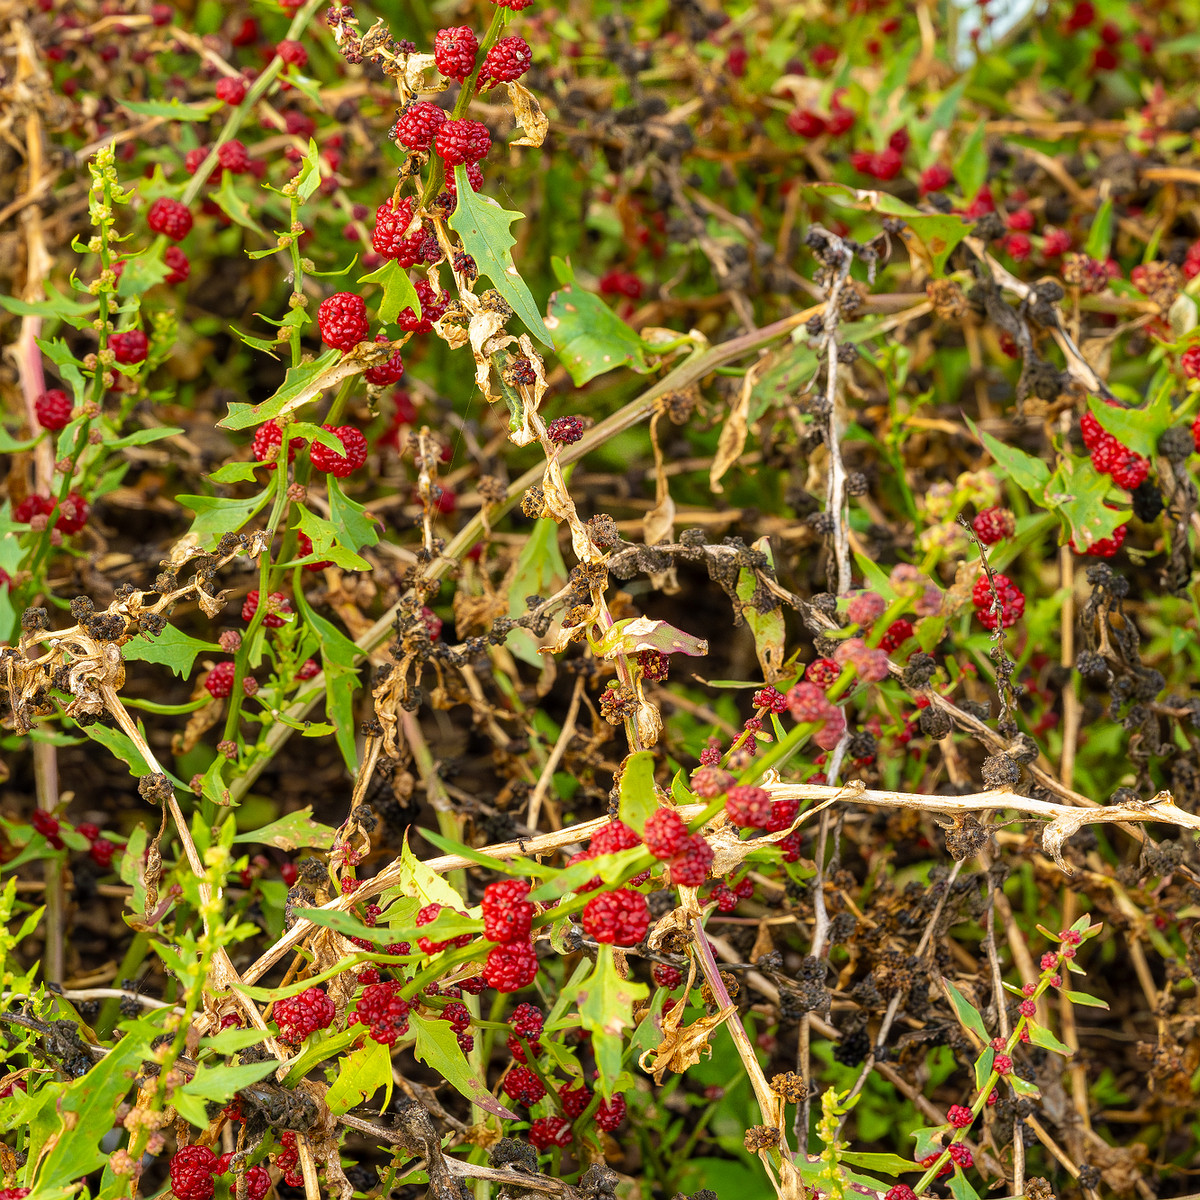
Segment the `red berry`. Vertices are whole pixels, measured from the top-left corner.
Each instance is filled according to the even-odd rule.
[[[81,836],[85,837],[89,842],[93,842],[99,838],[100,834],[100,829],[98,825],[90,822],[83,822],[76,825],[76,832]]]
[[[824,692],[839,678],[842,669],[833,659],[822,657],[814,660],[805,667],[804,674],[804,680]],[[787,698],[784,696],[785,708],[787,707]]]
[[[34,406],[37,421],[45,430],[56,431],[62,429],[70,422],[73,408],[72,401],[62,389],[52,389],[42,393],[36,398]]]
[[[494,946],[489,953],[483,969],[483,976],[488,985],[503,993],[514,992],[532,984],[537,974],[538,966],[536,953],[532,944],[528,942],[519,942],[510,944]]]
[[[438,155],[450,166],[476,163],[485,158],[490,149],[491,139],[486,126],[477,121],[466,119],[452,119],[444,122],[437,131],[434,140],[434,147]]]
[[[163,234],[175,241],[181,241],[191,231],[193,224],[192,214],[186,205],[176,200],[161,196],[151,206],[147,214],[147,223],[150,229],[157,234]]]
[[[514,878],[501,881],[488,885],[484,892],[481,907],[484,924],[484,937],[492,942],[507,944],[517,941],[528,941],[534,907],[526,898],[531,887],[527,880]]]
[[[786,698],[776,688],[768,686],[755,692],[752,699],[752,703],[756,709],[764,709],[777,714],[786,711],[787,707]]]
[[[960,1105],[952,1105],[947,1112],[947,1118],[950,1124],[956,1128],[967,1128],[973,1121],[973,1115],[970,1109]]]
[[[256,459],[261,462],[270,462],[273,468],[283,437],[283,430],[274,419],[267,421],[256,429],[252,443],[252,451]],[[289,442],[288,455],[289,464],[294,461],[296,454],[306,443],[303,439],[293,439]]]
[[[187,281],[190,275],[190,262],[184,252],[176,245],[167,246],[164,252],[164,263],[172,269],[164,278],[164,282],[170,285],[176,285]]]
[[[545,1088],[538,1076],[529,1067],[519,1066],[509,1071],[504,1080],[504,1093],[515,1102],[530,1108],[545,1096]]]
[[[473,191],[478,193],[483,185],[483,173],[478,164],[473,163],[466,166],[467,177]],[[457,196],[457,180],[452,170],[446,173],[445,185],[446,189],[452,196]]]
[[[269,595],[275,609],[266,615],[263,622],[267,627],[276,628],[282,627],[286,623],[280,613],[291,614],[292,610],[290,603],[282,593],[274,592]],[[258,588],[248,592],[244,602],[241,614],[243,620],[249,623],[253,618],[258,608],[260,596]]]
[[[564,1111],[568,1117],[573,1120],[581,1116],[591,1102],[592,1092],[584,1083],[573,1089],[569,1084],[564,1084],[559,1090],[558,1094]]]
[[[1025,598],[1022,592],[1005,574],[994,573],[996,595],[1000,604],[1000,622],[1004,628],[1011,627],[1024,614]],[[976,582],[973,588],[972,599],[981,623],[989,630],[994,630],[997,623],[996,615],[992,611],[992,592],[989,586],[987,576],[983,575]]]
[[[460,81],[465,80],[473,71],[479,46],[476,36],[468,26],[440,29],[434,36],[434,58],[439,71],[448,78]]]
[[[1042,236],[1042,248],[1043,254],[1046,258],[1057,257],[1067,252],[1071,247],[1071,236],[1065,231],[1048,225],[1043,227]]]
[[[421,316],[418,318],[410,306],[402,310],[397,319],[398,326],[406,332],[427,333],[431,331],[433,323],[441,318],[445,311],[448,303],[448,298],[445,292],[435,295],[432,285],[425,279],[420,279],[414,286],[421,305]]]
[[[792,686],[787,694],[790,716],[799,723],[819,723],[827,720],[835,710],[822,688],[814,682],[804,680]]]
[[[583,434],[583,425],[581,419],[575,416],[564,416],[552,420],[546,427],[547,436],[550,441],[559,445],[569,445],[579,441]]]
[[[205,681],[205,687],[214,698],[224,698],[231,695],[235,679],[236,667],[234,661],[224,661],[216,664],[209,673]]]
[[[245,144],[235,138],[223,143],[217,148],[217,161],[220,169],[229,171],[233,174],[246,173],[250,168],[250,159]]]
[[[53,513],[56,505],[52,499],[35,494],[27,497],[16,505],[13,510],[13,518],[17,523],[29,524],[35,516],[49,515]]]
[[[308,52],[300,42],[289,39],[283,39],[275,47],[276,54],[288,65],[302,69],[308,64]]]
[[[923,172],[920,181],[920,193],[924,195],[942,190],[953,181],[953,174],[949,167],[942,164],[934,164]]]
[[[1011,233],[1004,240],[1004,246],[1009,255],[1018,262],[1022,262],[1028,259],[1032,252],[1032,240],[1024,233]]]
[[[335,1010],[333,1002],[320,987],[311,987],[297,995],[280,1000],[274,1005],[273,1016],[279,1027],[281,1040],[290,1043],[299,1043],[311,1034],[329,1027],[335,1017]]]
[[[1033,213],[1027,209],[1017,209],[1008,216],[1006,224],[1010,231],[1027,233],[1033,230],[1035,224]]]
[[[322,340],[330,346],[347,352],[367,337],[369,329],[364,298],[353,293],[338,292],[323,300],[318,309],[318,324]]]
[[[916,1200],[915,1192],[908,1185],[898,1184],[891,1187],[885,1194],[884,1200]]]
[[[149,343],[145,333],[136,328],[113,334],[110,338],[108,344],[113,353],[117,363],[128,365],[136,364],[144,361],[147,356]]]
[[[364,371],[364,379],[373,386],[386,386],[396,383],[403,376],[405,369],[400,350],[396,349],[386,361]],[[386,343],[391,340],[386,333],[381,333],[376,336],[376,343]]]
[[[614,820],[598,829],[592,836],[589,846],[594,855],[613,854],[642,845],[641,839],[636,832],[619,820]]]
[[[700,834],[693,834],[683,852],[669,860],[670,873],[672,883],[680,886],[699,887],[706,879],[714,857],[712,849]]]
[[[172,1191],[179,1200],[210,1200],[214,1192],[213,1172],[217,1163],[217,1156],[207,1147],[192,1145],[183,1147],[172,1156],[169,1167]]]
[[[1147,479],[1149,472],[1149,461],[1133,451],[1125,451],[1111,469],[1111,476],[1116,484],[1128,491],[1134,491]]]
[[[571,1127],[564,1118],[555,1116],[536,1119],[531,1123],[528,1133],[530,1143],[542,1153],[553,1147],[564,1147],[570,1145],[572,1138]],[[517,9],[526,7],[526,2],[519,0],[508,0],[503,6]]]
[[[765,789],[753,786],[738,785],[728,789],[725,809],[726,815],[732,824],[745,828],[763,828],[771,819],[771,796]]]
[[[658,808],[646,821],[643,835],[646,846],[657,859],[670,859],[685,849],[689,835],[686,824],[674,809],[666,808]]]
[[[800,137],[810,139],[815,138],[825,133],[827,129],[826,120],[818,114],[809,109],[796,108],[788,115],[785,123],[790,131]]]
[[[948,1148],[950,1157],[952,1161],[964,1169],[970,1169],[973,1165],[973,1155],[969,1148],[964,1143],[954,1142]]]
[[[996,1054],[993,1063],[993,1069],[1001,1075],[1005,1075],[1011,1072],[1013,1065],[1011,1057],[1006,1054]]]
[[[879,649],[887,653],[892,653],[901,646],[910,638],[914,636],[915,630],[911,622],[904,618],[899,618],[891,623],[880,642]]]
[[[419,101],[408,106],[397,120],[393,130],[395,139],[410,150],[423,151],[429,148],[437,131],[447,119],[444,111],[436,104],[426,101]]]
[[[771,811],[766,823],[763,827],[767,832],[781,832],[790,827],[795,820],[799,810],[799,801],[793,798],[772,802]]]
[[[1072,537],[1070,544],[1072,549],[1076,553],[1082,553],[1089,556],[1108,558],[1114,557],[1119,551],[1126,537],[1128,528],[1126,524],[1117,527],[1110,538],[1097,539],[1090,544],[1087,549],[1081,552]]]
[[[657,963],[652,968],[652,976],[656,985],[671,990],[679,986],[682,982],[682,974],[679,969],[672,965]]]
[[[1200,342],[1188,347],[1181,356],[1181,365],[1184,375],[1191,379],[1200,379]]]
[[[340,454],[321,443],[314,441],[310,451],[313,468],[339,478],[346,478],[364,465],[367,454],[367,442],[361,431],[351,426],[321,426],[341,441],[344,453]]]
[[[215,96],[230,106],[236,106],[244,100],[247,90],[246,84],[243,78],[239,76],[227,76],[218,81],[215,88]]]
[[[850,598],[847,607],[847,616],[850,621],[864,627],[869,627],[886,611],[886,601],[877,593],[866,591],[860,591]]]
[[[401,986],[398,982],[388,981],[372,983],[365,987],[349,1022],[367,1025],[371,1039],[381,1044],[391,1046],[409,1029],[408,1015],[410,1006],[399,994]]]
[[[1009,510],[996,506],[982,509],[972,521],[972,527],[979,540],[985,544],[992,545],[1007,537],[1011,537],[1015,531],[1015,519]]]
[[[526,40],[522,36],[516,35],[498,39],[486,56],[480,70],[479,78],[482,85],[485,80],[502,83],[514,81],[526,72],[532,63],[532,52]]]
[[[595,1122],[598,1127],[606,1132],[612,1132],[616,1130],[625,1118],[627,1105],[624,1096],[620,1094],[614,1094],[610,1101],[601,1100],[595,1114]]]
[[[620,888],[610,892],[603,892],[591,899],[583,910],[582,921],[584,931],[598,942],[623,946],[636,945],[646,934],[650,921],[650,913],[645,897],[626,888]]]
[[[31,824],[35,830],[47,838],[57,836],[60,831],[60,823],[56,817],[42,809],[35,809],[31,816]]]
[[[55,523],[55,528],[64,534],[69,535],[77,533],[84,528],[90,511],[90,506],[78,491],[71,491],[59,507],[59,515]]]
[[[379,206],[376,211],[376,220],[372,235],[372,248],[384,258],[395,260],[404,268],[412,267],[420,258],[421,243],[424,235],[419,223],[411,235],[405,236],[413,220],[412,199],[406,196],[395,209],[390,200]]]
[[[510,1018],[509,1023],[517,1034],[531,1041],[537,1040],[543,1031],[545,1020],[545,1015],[537,1006],[524,1001],[515,1008]]]

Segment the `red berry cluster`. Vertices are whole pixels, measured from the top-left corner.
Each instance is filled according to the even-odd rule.
[[[823,688],[806,679],[794,684],[787,694],[789,711],[793,719],[799,723],[809,723],[819,726],[814,734],[814,741],[824,749],[831,749],[836,745],[845,729],[846,723],[843,711],[828,699]]]
[[[448,939],[439,941],[425,937],[418,938],[418,946],[425,955],[434,955],[449,947],[460,947],[469,944],[472,940],[472,935],[468,933]],[[420,908],[416,918],[416,925],[420,927],[433,923],[444,908],[441,904],[435,902]]]
[[[214,1152],[208,1147],[192,1145],[180,1148],[171,1158],[169,1168],[172,1191],[179,1200],[211,1200],[215,1190],[213,1176],[218,1160]]]
[[[439,71],[448,78],[460,81],[465,80],[473,71],[479,46],[476,36],[469,27],[463,26],[438,30],[434,39],[434,59]]]
[[[530,889],[529,881],[523,879],[513,878],[490,884],[485,889],[481,904],[484,927],[484,937],[495,943],[506,944],[529,938],[534,907],[526,898]]]
[[[526,1066],[516,1066],[509,1071],[504,1080],[504,1093],[516,1103],[529,1107],[539,1102],[545,1095],[545,1088],[537,1074]]]
[[[282,1041],[294,1044],[302,1041],[313,1033],[328,1028],[336,1015],[333,1002],[320,987],[311,987],[297,995],[280,1000],[274,1005],[273,1016],[279,1027]]]
[[[626,888],[620,888],[607,892],[602,892],[589,901],[582,912],[582,924],[585,932],[598,942],[620,946],[634,946],[645,936],[650,924],[650,912],[645,896]]]
[[[408,1031],[408,1015],[411,1006],[400,994],[401,984],[394,981],[374,982],[365,987],[347,1023],[367,1026],[370,1038],[380,1044],[391,1046]]]
[[[278,614],[291,614],[293,611],[290,603],[283,593],[274,592],[269,595],[270,610],[264,618],[263,625],[272,628],[279,628],[286,624],[284,617]],[[258,589],[253,589],[247,593],[241,612],[242,619],[248,623],[253,620],[260,602],[260,593]]]
[[[322,425],[323,429],[332,434],[342,444],[343,452],[339,453],[322,443],[314,440],[310,450],[310,456],[313,467],[322,472],[333,475],[338,478],[346,478],[365,464],[367,455],[367,442],[362,432],[353,426],[336,426]]]
[[[1014,535],[1015,530],[1015,520],[1012,512],[996,505],[982,510],[973,518],[972,527],[979,540],[988,546]]]
[[[543,1153],[555,1146],[561,1148],[570,1145],[572,1138],[570,1125],[563,1117],[551,1116],[534,1120],[531,1124],[528,1133],[530,1144]],[[511,2],[508,6],[513,7]]]
[[[345,351],[351,350],[367,337],[369,328],[364,299],[355,293],[338,292],[323,300],[318,309],[318,326],[322,340],[331,347]]]
[[[275,1165],[283,1174],[283,1182],[290,1187],[304,1187],[303,1173],[294,1169],[300,1164],[295,1132],[285,1131],[280,1136],[280,1143],[282,1148],[275,1157]]]
[[[34,402],[35,415],[39,424],[46,430],[57,431],[63,428],[70,422],[73,408],[72,402],[65,392],[59,389],[52,389],[40,394]]]
[[[998,624],[1005,628],[1011,627],[1024,613],[1026,603],[1024,594],[1008,576],[994,572],[995,595],[999,602],[1000,609],[999,616],[993,611],[993,593],[986,574],[979,577],[972,590],[972,601],[981,624],[990,631],[994,631]]]
[[[83,529],[91,508],[79,492],[71,491],[61,506],[53,499],[35,494],[27,497],[14,507],[12,513],[13,520],[20,524],[32,524],[39,518],[48,518],[57,512],[58,516],[54,524],[55,529],[64,534],[74,534]]]
[[[1128,491],[1134,491],[1148,477],[1150,464],[1147,459],[1125,447],[1116,437],[1104,430],[1094,415],[1089,410],[1081,420],[1081,432],[1085,446],[1091,455],[1093,465],[1098,472],[1110,475],[1118,486]]]
[[[174,241],[182,241],[191,230],[193,225],[193,217],[187,206],[176,200],[161,196],[151,206],[147,213],[147,224],[152,231],[166,236]]]

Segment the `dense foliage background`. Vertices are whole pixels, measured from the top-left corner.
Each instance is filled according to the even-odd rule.
[[[1198,1175],[1200,664],[1195,576],[1199,246],[1195,4],[1051,3],[529,3],[72,2],[0,0],[0,254],[4,491],[0,517],[0,684],[5,689],[0,827],[0,1197],[514,1197],[955,1196],[1185,1196]]]

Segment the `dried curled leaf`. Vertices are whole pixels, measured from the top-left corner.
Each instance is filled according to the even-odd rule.
[[[620,654],[630,654],[652,650],[668,654],[679,653],[691,656],[706,656],[709,650],[707,640],[696,637],[666,622],[643,616],[616,622],[602,637],[593,643],[592,648],[597,657],[612,658]]]
[[[450,81],[443,77],[437,67],[434,55],[426,53],[422,54],[409,54],[406,61],[404,82],[409,91],[416,93],[433,94],[445,90]]]
[[[536,148],[542,146],[549,129],[549,121],[543,112],[535,96],[518,81],[510,81],[507,85],[516,120],[524,132],[524,136],[509,144],[516,146],[528,146]]]
[[[663,1037],[659,1045],[644,1052],[638,1060],[642,1070],[652,1073],[656,1083],[661,1084],[667,1073],[681,1074],[699,1062],[703,1054],[711,1053],[710,1039],[712,1035],[736,1010],[736,1006],[729,1005],[712,1015],[706,1015],[689,1026],[681,1026],[680,1022],[687,1004],[681,999],[662,1018]],[[653,1058],[653,1067],[647,1064]]]

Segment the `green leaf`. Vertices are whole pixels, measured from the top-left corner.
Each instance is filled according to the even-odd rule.
[[[1071,1002],[1082,1006],[1099,1008],[1107,1010],[1109,1006],[1106,1002],[1098,998],[1085,993],[1067,990],[1063,990],[1061,994],[1065,996]]]
[[[645,345],[639,335],[598,296],[574,286],[573,271],[561,260],[556,258],[551,261],[560,281],[568,285],[551,294],[545,326],[549,331],[560,360],[578,387],[598,376],[621,367],[630,367],[641,373],[649,371],[644,352]]]
[[[247,334],[230,324],[229,329],[246,345],[261,352],[267,353],[278,359],[276,352],[280,344],[274,339],[266,339]],[[236,404],[236,409],[249,409],[253,406],[244,404]],[[235,409],[235,404],[231,404],[230,408],[231,414]]]
[[[988,1045],[974,1063],[974,1072],[976,1088],[981,1089],[992,1072],[995,1055],[995,1050]]]
[[[195,515],[189,531],[201,538],[207,535],[221,535],[241,529],[249,519],[264,507],[270,497],[270,488],[257,495],[246,500],[194,495],[177,495],[176,500]]]
[[[961,1167],[955,1164],[954,1170],[948,1184],[951,1193],[955,1200],[980,1200],[979,1195],[967,1179]]]
[[[508,617],[517,618],[526,612],[525,598],[531,595],[548,596],[554,594],[566,580],[567,570],[558,542],[558,525],[548,517],[535,522],[522,547],[509,588]],[[515,656],[539,669],[544,665],[544,657],[538,654],[535,641],[529,631],[522,628],[514,628],[505,643]]]
[[[383,289],[383,295],[379,302],[378,315],[380,323],[391,324],[403,309],[411,308],[416,316],[421,316],[421,305],[416,291],[405,268],[392,258],[374,271],[360,278],[359,284],[378,283]]]
[[[404,896],[418,896],[424,905],[435,903],[452,908],[465,907],[465,902],[447,880],[416,858],[411,849],[406,834],[400,861],[400,877],[399,886]]]
[[[581,1026],[592,1033],[592,1044],[599,1073],[598,1086],[605,1099],[611,1098],[613,1085],[621,1069],[625,1034],[633,1027],[632,1010],[634,1002],[646,998],[650,990],[641,983],[621,978],[616,969],[612,946],[605,944],[599,947],[594,973],[580,985],[578,996],[578,1010]]]
[[[1045,1027],[1031,1020],[1026,1020],[1026,1026],[1032,1043],[1043,1048],[1067,1057],[1073,1055],[1074,1051],[1056,1037]]]
[[[940,1154],[943,1149],[941,1142],[942,1135],[952,1127],[948,1123],[936,1126],[919,1128],[913,1131],[911,1135],[915,1140],[914,1159],[919,1160],[926,1158],[931,1154]]]
[[[892,1177],[913,1172],[913,1162],[891,1153],[840,1151],[839,1160]]]
[[[177,677],[184,678],[190,674],[196,657],[201,654],[218,654],[222,652],[218,645],[195,639],[183,633],[169,623],[157,637],[144,634],[137,636],[122,648],[123,656],[127,661],[143,661],[167,666]]]
[[[393,1083],[389,1048],[369,1038],[362,1045],[337,1061],[337,1076],[324,1098],[331,1112],[339,1116],[354,1107],[368,1102],[380,1088],[386,1089],[382,1108],[386,1108],[391,1098]]]
[[[313,550],[310,555],[298,561],[332,561],[347,570],[365,571],[370,569],[370,564],[338,540],[341,527],[325,520],[304,506],[300,506],[298,527],[311,540]]]
[[[215,1066],[211,1067],[202,1066],[191,1080],[182,1087],[183,1094],[203,1100],[226,1103],[241,1089],[261,1080],[279,1068],[280,1061],[273,1059],[267,1061]]]
[[[905,222],[928,251],[932,260],[935,273],[940,276],[944,271],[949,256],[970,231],[970,225],[960,217],[940,214],[907,218]]]
[[[0,295],[0,306],[17,316],[37,316],[65,318],[85,316],[96,312],[99,302],[97,298],[84,301],[77,301],[61,293],[52,284],[48,283],[44,286],[49,298],[42,301],[25,301],[9,296]]]
[[[357,752],[353,706],[354,694],[360,681],[355,663],[359,652],[355,644],[330,622],[315,612],[298,589],[296,599],[301,614],[320,640],[326,695],[326,713],[335,727],[338,746],[352,775],[357,773]]]
[[[474,258],[478,271],[492,282],[534,336],[547,347],[553,349],[553,341],[529,289],[515,267],[510,250],[516,241],[509,228],[513,222],[524,217],[521,213],[507,211],[492,199],[475,193],[467,178],[465,167],[456,166],[457,205],[447,224],[460,236],[466,252]]]
[[[267,234],[254,218],[251,208],[236,186],[234,175],[228,171],[223,171],[220,188],[211,193],[212,198],[226,215],[237,224],[266,238]]]
[[[1085,248],[1085,253],[1090,257],[1104,262],[1109,258],[1113,231],[1113,201],[1110,197],[1105,199],[1094,217]]]
[[[117,293],[119,297],[141,296],[152,287],[164,281],[172,269],[160,258],[146,252],[125,260],[125,266],[117,283]]]
[[[313,820],[311,806],[306,806],[269,824],[237,834],[233,840],[235,844],[250,844],[269,845],[285,851],[292,851],[304,847],[327,849],[332,845],[336,834],[336,830]]]
[[[303,158],[301,169],[295,181],[299,200],[303,202],[310,198],[320,185],[319,152],[315,140],[310,137],[308,148]]]
[[[331,520],[344,534],[343,544],[355,549],[376,544],[379,539],[379,526],[375,520],[367,516],[365,508],[345,495],[340,482],[335,476],[329,475],[326,480]]]
[[[1050,477],[1050,471],[1045,462],[1015,447],[1007,446],[992,435],[977,428],[970,417],[966,417],[968,426],[989,452],[1004,475],[1010,479],[1036,503],[1041,503],[1043,494]]]
[[[224,106],[220,100],[194,104],[183,104],[177,98],[167,101],[157,100],[139,101],[119,100],[120,106],[137,115],[165,118],[174,121],[198,122],[207,120]]]
[[[646,821],[658,808],[657,792],[654,782],[654,756],[652,751],[644,750],[629,755],[625,762],[619,786],[619,814],[622,821],[641,836]]]
[[[256,470],[263,466],[260,462],[229,462],[207,476],[212,482],[220,484],[229,484],[254,480]]]
[[[256,1045],[263,1041],[267,1035],[264,1031],[254,1028],[228,1028],[215,1035],[201,1039],[201,1046],[221,1055],[228,1055],[252,1045]]]
[[[517,1119],[517,1115],[494,1098],[483,1082],[477,1078],[457,1040],[457,1036],[448,1021],[425,1017],[413,1011],[408,1019],[417,1039],[413,1051],[416,1058],[425,1063],[438,1075],[474,1104],[504,1119]]]
[[[230,413],[217,424],[225,429],[244,429],[254,427],[277,417],[286,410],[297,407],[320,392],[323,375],[341,361],[342,351],[330,348],[317,359],[288,369],[282,386],[267,400],[257,405],[230,405]]]
[[[1089,408],[1102,427],[1124,445],[1142,456],[1152,459],[1156,456],[1159,437],[1174,423],[1174,415],[1171,408],[1169,388],[1160,388],[1147,405],[1141,409],[1114,407],[1095,397],[1089,397]]]
[[[785,622],[781,605],[776,601],[775,606],[761,613],[752,602],[759,589],[758,578],[752,570],[742,569],[739,573],[735,592],[742,605],[741,611],[753,636],[757,658],[766,682],[775,679],[781,668],[785,657]],[[754,542],[753,549],[766,555],[769,566],[773,567],[774,563],[769,537],[765,535]]]
[[[113,1126],[118,1107],[130,1092],[144,1057],[148,1056],[150,1039],[161,1031],[161,1027],[140,1021],[121,1023],[127,1034],[114,1044],[109,1053],[83,1076],[69,1084],[44,1086],[39,1093],[46,1098],[40,1129],[49,1124],[49,1138],[37,1138],[31,1121],[30,1135],[31,1161],[38,1161],[40,1148],[54,1138],[53,1150],[42,1159],[33,1194],[40,1197],[54,1189],[78,1182],[105,1164],[109,1154],[100,1144]]]
[[[39,442],[40,436],[22,440],[14,439],[7,430],[0,427],[0,453],[7,454],[17,453],[29,450]]]
[[[1109,477],[1098,472],[1089,460],[1063,456],[1054,475],[1046,486],[1044,501],[1047,507],[1055,509],[1069,528],[1071,537],[1081,553],[1095,541],[1111,537],[1117,528],[1129,519],[1129,511],[1109,507],[1105,501],[1113,484]]]
[[[942,977],[942,984],[961,1024],[979,1037],[982,1043],[987,1044],[989,1037],[979,1012],[962,994],[948,978]]]
[[[398,940],[389,926],[368,927],[347,911],[328,909],[298,909],[296,915],[316,925],[331,929],[347,938],[359,938],[378,946],[382,946]]]
[[[1040,1097],[1041,1093],[1035,1085],[1021,1078],[1014,1073],[1006,1076],[1005,1078],[1012,1088],[1015,1093],[1021,1096],[1034,1097]]]
[[[981,119],[977,124],[954,162],[953,172],[963,197],[969,201],[974,198],[985,181],[987,173],[987,157],[985,137],[985,121]]]
[[[131,446],[148,444],[184,433],[183,427],[157,426],[138,430],[110,442],[105,441],[105,450],[115,450]]]

